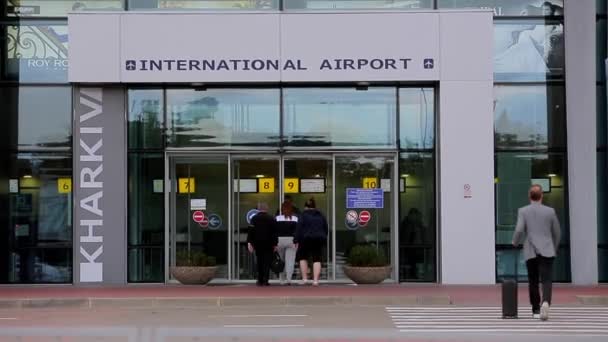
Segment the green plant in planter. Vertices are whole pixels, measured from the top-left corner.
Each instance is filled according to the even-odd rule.
[[[347,262],[349,266],[356,267],[380,267],[387,266],[388,262],[386,257],[382,251],[378,250],[378,248],[370,245],[359,245],[352,248],[348,256]]]
[[[207,256],[204,252],[192,251],[180,251],[176,253],[176,266],[197,267],[210,267],[216,265],[216,258],[211,256]]]

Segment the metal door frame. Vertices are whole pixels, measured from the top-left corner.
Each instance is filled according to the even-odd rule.
[[[235,246],[234,242],[235,224],[232,224],[234,216],[238,211],[238,204],[234,204],[235,198],[235,193],[233,189],[233,183],[236,175],[233,175],[233,162],[240,160],[259,160],[263,159],[270,160],[276,160],[278,169],[279,196],[282,192],[282,180],[283,176],[282,163],[282,154],[272,153],[273,152],[250,154],[237,153],[229,154],[229,214],[231,223],[228,228],[229,258],[229,272],[228,281],[232,283],[249,283],[255,280],[244,280],[238,279],[237,274],[232,275],[235,268],[238,271],[240,265],[238,256],[236,259],[236,264],[233,259]]]
[[[231,176],[230,154],[226,152],[214,152],[202,151],[198,152],[192,151],[165,151],[164,160],[165,164],[164,181],[164,214],[165,220],[164,229],[165,237],[164,260],[165,283],[177,283],[170,279],[170,256],[175,250],[175,238],[171,239],[171,234],[176,227],[175,214],[176,198],[175,198],[177,186],[176,179],[171,178],[175,172],[175,167],[179,162],[190,163],[196,163],[196,161],[207,157],[224,158],[228,164],[228,170],[227,174],[228,184],[228,191],[232,191]],[[231,215],[229,213],[227,221],[228,228],[232,226]],[[228,272],[230,272],[231,262],[231,255],[228,253]],[[228,213],[231,212],[231,201],[229,197],[228,204]],[[230,245],[228,245],[228,252],[230,252]]]
[[[254,154],[243,154],[243,152],[215,151],[191,151],[165,151],[164,162],[165,170],[164,174],[165,250],[164,258],[165,262],[165,283],[172,283],[169,272],[170,268],[170,252],[175,250],[175,241],[171,237],[172,227],[175,227],[175,193],[171,191],[177,188],[176,179],[170,179],[177,163],[182,160],[194,162],[198,159],[209,157],[225,157],[228,164],[227,180],[228,184],[228,217],[227,266],[228,278],[218,280],[232,283],[245,282],[251,282],[251,280],[239,280],[233,276],[234,268],[239,266],[234,262],[234,230],[233,217],[235,213],[233,182],[234,182],[233,165],[234,160],[255,160],[266,159],[278,161],[278,172],[279,204],[284,197],[283,181],[285,177],[285,160],[322,160],[331,161],[332,192],[331,199],[331,208],[332,240],[331,251],[327,252],[332,258],[331,278],[328,274],[328,281],[338,282],[344,279],[336,279],[337,270],[336,257],[336,159],[342,157],[372,156],[393,158],[392,190],[392,220],[393,230],[391,234],[392,241],[391,246],[392,282],[399,283],[399,251],[398,247],[399,229],[399,210],[398,206],[399,196],[399,153],[394,151],[375,151],[369,150],[355,151],[300,151],[276,153],[276,151],[260,151]]]
[[[399,283],[399,250],[398,246],[399,236],[399,151],[375,151],[363,150],[356,152],[349,151],[347,152],[337,152],[333,153],[334,183],[334,189],[336,182],[336,176],[335,172],[336,168],[336,159],[342,157],[383,157],[393,160],[392,181],[391,179],[392,205],[391,212],[392,217],[391,221],[393,229],[391,232],[391,265],[393,268],[391,274],[392,279],[389,279],[390,282]],[[334,197],[334,225],[336,220],[335,208],[336,202]],[[334,230],[334,247],[334,259],[336,250],[335,245],[335,228]]]
[[[322,160],[331,162],[332,191],[331,198],[331,224],[332,244],[328,249],[327,254],[328,260],[331,255],[332,264],[331,277],[328,273],[328,281],[336,281],[336,252],[335,229],[336,225],[335,214],[335,188],[336,184],[335,179],[335,153],[329,152],[319,152],[315,153],[307,150],[305,153],[285,153],[281,154],[281,170],[282,174],[281,185],[281,200],[285,196],[282,184],[285,177],[284,173],[285,167],[285,160]]]

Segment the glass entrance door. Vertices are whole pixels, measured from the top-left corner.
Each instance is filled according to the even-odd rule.
[[[234,156],[232,160],[233,188],[232,201],[233,222],[232,231],[232,280],[255,280],[255,256],[248,251],[247,244],[247,236],[250,228],[251,218],[257,213],[258,204],[265,203],[269,208],[269,214],[273,215],[280,205],[280,182],[281,178],[279,164],[280,160],[279,156],[268,156],[242,157]]]
[[[372,246],[382,253],[390,264],[395,265],[394,257],[396,249],[394,228],[396,224],[395,199],[395,171],[396,167],[395,156],[384,156],[359,155],[355,156],[335,156],[335,180],[336,184],[335,211],[335,247],[336,279],[345,279],[341,268],[346,262],[352,247],[362,245]],[[403,183],[398,186],[403,188]]]
[[[224,279],[228,278],[228,267],[229,195],[229,183],[228,156],[197,156],[195,157],[170,157],[170,174],[169,178],[171,183],[170,202],[169,260],[169,266],[184,265],[188,258],[195,258],[203,254],[214,259],[218,267],[216,278]],[[173,279],[169,271],[169,280]]]
[[[258,205],[265,202],[271,215],[278,215],[283,200],[291,200],[299,212],[303,211],[305,202],[313,197],[322,214],[326,217],[329,227],[327,243],[324,250],[321,280],[347,281],[342,269],[352,248],[358,245],[371,245],[383,253],[391,264],[396,267],[395,229],[397,222],[395,205],[400,186],[395,180],[396,158],[392,155],[381,156],[323,155],[255,155],[251,156],[229,155],[203,155],[169,156],[169,178],[172,190],[168,195],[169,218],[167,266],[174,266],[189,254],[202,252],[214,258],[219,268],[216,278],[220,280],[239,281],[250,281],[256,278],[255,256],[248,251],[247,240],[251,219],[257,212]],[[297,262],[292,280],[302,279]],[[366,191],[372,191],[374,199],[368,201]],[[356,212],[356,220],[352,220],[352,211]],[[172,280],[168,267],[167,279]]]
[[[304,208],[304,203],[311,198],[315,200],[317,208],[325,217],[328,221],[329,231],[326,247],[323,252],[321,280],[330,280],[334,279],[333,236],[333,223],[332,219],[333,211],[333,161],[331,156],[325,157],[296,157],[286,156],[283,161],[283,186],[284,200],[291,200],[300,213]],[[294,279],[301,279],[301,275],[297,263]],[[308,279],[313,279],[311,274]]]

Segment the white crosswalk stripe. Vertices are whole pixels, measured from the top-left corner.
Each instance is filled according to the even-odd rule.
[[[504,333],[547,334],[608,335],[608,307],[558,306],[552,306],[550,312],[550,317],[548,321],[541,321],[537,319],[533,319],[530,307],[519,307],[518,319],[503,319],[501,307],[386,307],[386,311],[392,320],[395,327],[402,332],[438,333],[442,332],[479,333]]]

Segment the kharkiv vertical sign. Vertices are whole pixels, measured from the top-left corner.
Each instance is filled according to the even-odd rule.
[[[126,144],[124,114],[124,92],[121,88],[75,87],[74,94],[74,173],[75,177],[74,192],[74,283],[98,283],[119,284],[126,283],[126,167]]]

